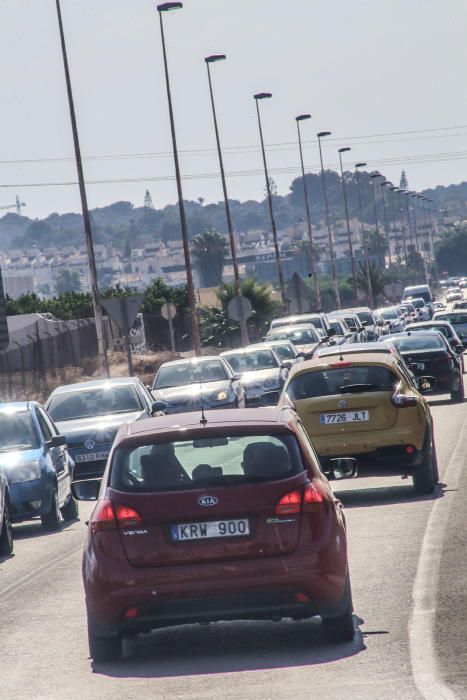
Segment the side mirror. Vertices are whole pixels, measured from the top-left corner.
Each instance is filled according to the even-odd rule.
[[[350,331],[346,333],[345,336],[347,338],[348,338],[352,337],[353,333]]]
[[[386,322],[385,322],[381,320],[377,320],[376,323],[376,325],[381,326],[385,325]]]
[[[368,326],[369,325],[370,325],[368,321],[362,321],[361,324],[364,328]]]
[[[285,369],[289,369],[292,367],[293,363],[293,361],[291,360],[285,360],[281,362],[281,368]]]
[[[61,447],[66,445],[66,437],[63,435],[55,435],[57,436],[52,436],[52,437],[48,442],[47,444],[52,448],[57,447]]]
[[[243,375],[242,373],[234,373],[232,377],[232,381],[238,381],[242,379]]]
[[[459,344],[455,346],[455,349],[458,354],[463,354],[464,350],[464,349],[463,345]]]
[[[358,467],[357,460],[353,458],[337,458],[335,459],[330,459],[330,470],[329,475],[331,479],[338,480],[357,477],[358,471]]]
[[[297,357],[305,358],[306,354],[302,351],[300,351],[297,353]]]
[[[75,499],[81,501],[94,501],[98,499],[101,483],[101,479],[87,479],[89,480],[76,481],[72,482],[71,487],[72,493]]]
[[[168,406],[167,402],[160,400],[154,401],[151,407],[151,411],[152,415],[159,413],[160,413],[164,414]]]
[[[349,329],[352,333],[357,332],[357,327],[355,325],[351,325],[350,327],[349,325]]]
[[[436,386],[437,382],[435,377],[429,376],[422,376],[418,378],[418,385],[420,393],[428,393],[434,390]]]

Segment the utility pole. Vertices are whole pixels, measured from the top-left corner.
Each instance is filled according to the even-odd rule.
[[[60,0],[56,0],[56,6],[65,76],[74,147],[79,186],[85,237],[87,251],[96,330],[99,357],[103,365],[106,375],[110,376],[108,361],[105,344],[101,300],[98,284],[91,223],[87,199],[81,153],[71,82],[60,4]]]

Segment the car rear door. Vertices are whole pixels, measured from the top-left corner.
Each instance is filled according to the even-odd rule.
[[[42,408],[36,407],[36,414],[46,445],[46,450],[49,454],[52,460],[56,475],[59,504],[63,504],[70,491],[71,478],[66,451],[66,446],[52,447],[49,443],[52,437],[59,434],[56,428]]]

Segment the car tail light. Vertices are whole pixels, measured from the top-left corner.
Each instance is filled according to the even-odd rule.
[[[401,393],[401,382],[396,387],[394,392],[391,397],[391,403],[397,408],[412,407],[417,405],[417,398],[414,394],[410,393],[407,394]]]
[[[115,511],[111,501],[107,500],[103,500],[97,506],[93,514],[90,524],[91,533],[94,534],[104,531],[120,529],[142,525],[142,521],[141,517],[133,508],[120,504],[116,504]]]
[[[137,526],[143,525],[141,517],[133,508],[120,504],[116,504],[115,511],[116,509],[116,518],[120,529]]]
[[[330,366],[332,368],[347,368],[352,366],[352,364],[353,363],[349,362],[342,361],[340,362],[331,363]]]
[[[99,532],[110,530],[115,530],[117,527],[117,523],[112,505],[112,503],[108,500],[103,500],[98,503],[90,521],[90,529],[92,534],[95,534]]]
[[[446,354],[447,355],[444,355],[439,358],[438,359],[439,362],[446,363],[451,363],[452,361],[452,360],[451,356]]]
[[[317,490],[311,482],[305,485],[304,489],[297,489],[286,494],[279,501],[275,509],[275,515],[297,514],[304,512],[310,512],[314,503],[322,503],[324,500],[322,496]]]

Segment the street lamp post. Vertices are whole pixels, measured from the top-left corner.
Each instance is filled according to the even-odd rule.
[[[56,6],[60,37],[65,76],[71,123],[79,187],[86,245],[88,259],[93,307],[97,340],[98,354],[102,362],[106,375],[110,376],[108,361],[105,344],[101,298],[98,283],[91,222],[88,205],[78,130],[68,60],[61,10],[60,0],[56,0]]]
[[[419,236],[419,228],[417,219],[416,208],[416,201],[420,196],[415,192],[409,192],[413,202],[413,212],[414,226],[415,236],[417,251],[422,261],[424,275],[425,279],[425,283],[428,284],[428,273],[424,254],[423,247],[420,243]],[[422,240],[423,243],[423,237]]]
[[[387,242],[388,246],[389,266],[393,265],[392,264],[391,247],[391,232],[390,225],[387,213],[387,203],[385,195],[385,187],[392,186],[392,182],[386,180],[380,183],[382,196],[384,224],[386,232]]]
[[[300,122],[311,118],[311,115],[307,114],[303,114],[296,117],[298,137],[299,150],[301,166],[305,206],[307,221],[308,234],[310,249],[310,254],[311,268],[313,279],[313,287],[318,310],[321,310],[321,298],[319,286],[317,265],[312,226],[311,217],[305,173],[300,126]]]
[[[392,190],[398,200],[396,201],[398,214],[399,223],[401,231],[404,253],[404,257],[407,265],[407,255],[408,257],[407,245],[405,229],[402,214],[403,210],[402,205],[402,198],[403,190],[397,187],[391,187],[391,192]]]
[[[259,100],[268,99],[272,97],[272,93],[257,93],[254,96],[256,106],[259,130],[263,161],[269,209],[275,252],[279,283],[281,291],[282,302],[284,307],[287,312],[289,307],[285,286],[280,256],[275,219],[274,215],[270,180],[267,165],[260,112],[259,107]]]
[[[350,226],[347,195],[344,176],[342,157],[342,153],[348,152],[352,151],[350,147],[345,147],[338,149],[340,165],[342,187],[345,211],[349,249],[349,254],[351,262],[354,297],[354,302],[357,306],[358,300],[358,294],[356,270],[355,263],[355,259],[353,251],[352,236]]]
[[[226,59],[225,54],[215,54],[205,58],[206,63],[211,103],[220,170],[224,199],[227,225],[230,243],[231,255],[234,272],[235,285],[237,294],[240,298],[242,295],[241,286],[235,241],[234,237],[232,220],[228,196],[223,158],[221,146],[212,84],[210,68],[210,64]],[[242,345],[245,346],[249,344],[248,332],[246,319],[242,318],[240,322],[240,328]]]
[[[360,218],[362,235],[362,241],[364,252],[364,258],[366,271],[368,294],[370,306],[373,306],[373,295],[372,284],[368,251],[368,245],[365,227],[364,228],[360,180],[360,168],[364,167],[367,165],[364,161],[359,163],[355,164],[355,169],[357,184],[358,197]]]
[[[159,14],[162,45],[168,104],[171,132],[178,200],[181,231],[183,246],[187,280],[187,289],[191,320],[192,339],[195,355],[200,355],[201,348],[198,321],[196,311],[196,303],[192,268],[184,203],[177,145],[173,110],[165,40],[163,20],[163,13],[182,8],[183,2],[167,2],[156,6]]]
[[[328,201],[325,174],[324,169],[321,143],[321,139],[332,134],[328,131],[327,131],[317,133],[320,158],[323,192],[326,216],[326,220],[328,232],[328,236],[332,273],[334,291],[337,308],[340,309],[341,307],[340,297],[337,278],[336,265],[332,230],[330,221]]]
[[[410,193],[408,191],[401,189],[401,192],[404,196],[403,201],[405,201],[405,211],[408,227],[410,239],[410,243],[413,251],[416,250],[416,244],[414,244],[414,240],[413,233],[412,224],[410,215],[409,202]]]
[[[430,240],[433,253],[433,262],[435,275],[439,280],[439,271],[438,266],[435,255],[434,246],[434,237],[433,220],[431,212],[431,208],[427,206],[426,208],[429,221]],[[427,204],[433,204],[433,200],[425,196],[424,198]]]
[[[379,229],[377,210],[377,204],[375,184],[377,178],[382,178],[381,174],[379,172],[375,172],[370,175],[372,194],[373,205],[374,211],[374,217],[376,233],[379,235],[380,232]]]

